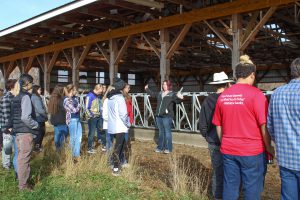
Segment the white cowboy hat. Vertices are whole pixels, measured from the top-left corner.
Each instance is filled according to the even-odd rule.
[[[213,81],[208,84],[210,84],[214,85],[219,84],[230,83],[235,81],[228,79],[228,77],[224,71],[223,71],[219,73],[214,73],[213,77]]]

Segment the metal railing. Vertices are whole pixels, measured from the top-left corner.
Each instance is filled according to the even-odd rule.
[[[184,96],[184,100],[181,104],[176,104],[175,112],[175,116],[173,120],[173,130],[185,132],[199,132],[199,125],[201,106],[201,98],[204,98],[210,94],[213,94],[210,92],[191,92],[189,93],[182,93]],[[134,119],[133,127],[146,128],[155,128],[156,126],[155,112],[153,108],[154,108],[157,100],[153,98],[150,98],[149,94],[143,93],[131,93],[132,99],[132,107]],[[84,115],[85,102],[84,99],[85,95],[78,96],[80,104],[82,105],[80,112],[81,116],[85,116]],[[49,97],[43,97],[45,105],[47,105]],[[268,91],[264,94],[269,95],[273,93]],[[82,117],[83,123],[86,118]]]
[[[185,101],[179,104],[176,104],[175,112],[175,116],[173,120],[173,130],[179,131],[190,132],[195,132],[199,131],[198,125],[199,123],[201,107],[199,97],[205,97],[212,93],[204,92],[200,92],[196,93],[183,93]],[[134,118],[134,122],[133,126],[141,128],[155,128],[156,124],[155,113],[153,107],[154,101],[156,104],[156,99],[153,99],[148,95],[144,93],[135,93],[131,94],[132,98],[133,112]]]

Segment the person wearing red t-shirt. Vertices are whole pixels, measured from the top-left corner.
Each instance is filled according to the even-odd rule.
[[[243,186],[243,192],[245,200],[258,200],[263,190],[264,178],[266,170],[266,160],[264,154],[265,150],[274,155],[274,150],[270,142],[270,137],[266,129],[266,122],[268,103],[266,98],[260,90],[254,86],[256,67],[246,54],[240,58],[240,62],[236,67],[235,75],[237,83],[223,92],[218,99],[213,119],[213,123],[216,127],[221,143],[221,151],[223,155],[224,182],[223,187],[223,200],[229,200],[238,199],[241,181]]]

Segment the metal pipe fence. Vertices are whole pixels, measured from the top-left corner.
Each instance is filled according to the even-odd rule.
[[[183,92],[184,100],[181,104],[176,104],[174,111],[175,116],[173,120],[173,130],[177,131],[186,132],[199,132],[199,122],[200,118],[201,104],[204,98],[213,92]],[[134,119],[133,127],[144,128],[155,128],[156,126],[155,112],[156,104],[157,99],[151,98],[147,93],[132,93],[132,107]],[[85,119],[85,94],[78,96],[79,102],[82,106],[80,111],[81,117],[82,122],[86,122]],[[43,96],[43,100],[46,106],[48,104],[49,96]],[[267,91],[264,95],[269,95],[273,92]]]

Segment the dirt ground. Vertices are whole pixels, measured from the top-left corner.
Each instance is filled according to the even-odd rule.
[[[173,145],[173,150],[172,154],[155,153],[154,150],[156,147],[155,141],[144,141],[134,140],[130,142],[131,156],[134,159],[138,166],[138,172],[141,176],[143,181],[143,185],[150,189],[156,189],[163,190],[167,188],[171,189],[171,177],[170,160],[174,155],[180,160],[184,162],[186,161],[190,162],[190,174],[201,174],[206,185],[210,186],[211,169],[210,158],[208,149],[176,144]],[[268,171],[266,176],[265,187],[262,197],[263,200],[280,200],[280,180],[278,168],[276,164],[268,165]],[[48,132],[44,140],[44,144],[51,145],[54,149],[53,134],[54,133]],[[87,140],[87,134],[84,134],[81,150],[85,153]],[[101,152],[99,148],[97,152]]]
[[[153,152],[156,146],[154,142],[144,141],[132,141],[131,144],[132,151],[140,168],[141,173],[144,181],[147,186],[154,188],[158,188],[162,189],[165,187],[171,187],[170,180],[170,162],[169,162],[171,155],[163,154]],[[191,165],[195,168],[200,168],[204,169],[205,173],[202,173],[205,179],[208,179],[206,183],[210,184],[210,176],[211,170],[210,159],[208,149],[202,148],[193,147],[185,145],[178,145],[174,144],[174,149],[172,154],[177,156],[180,159],[185,159],[187,158],[195,164]],[[280,199],[280,180],[278,168],[276,164],[271,164],[273,165],[268,165],[268,171],[266,176],[265,187],[262,197],[263,200],[275,200]]]

